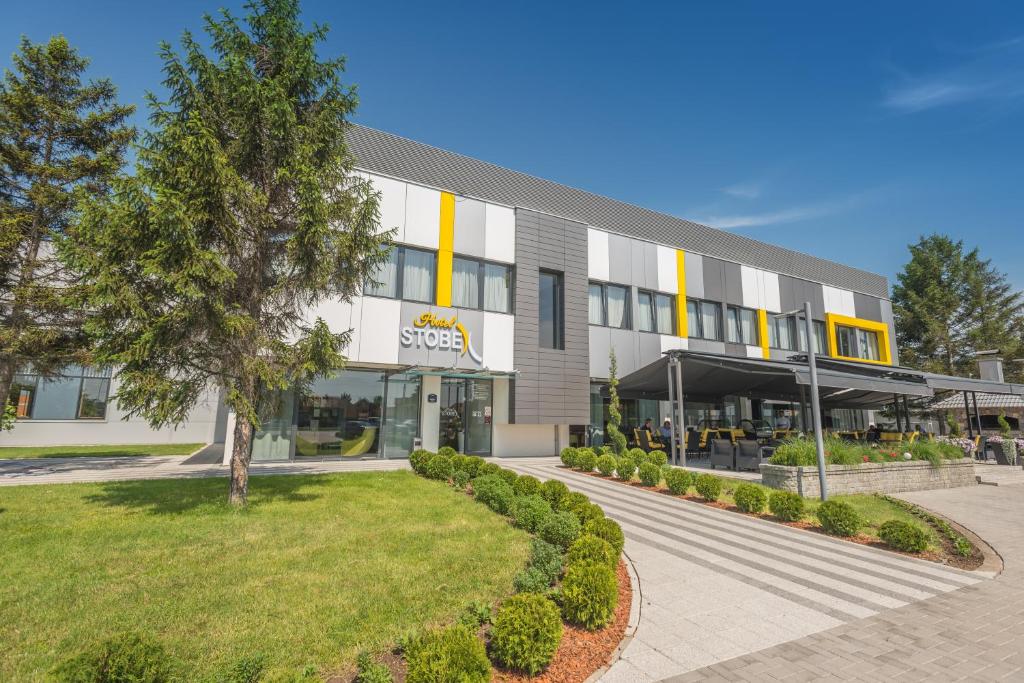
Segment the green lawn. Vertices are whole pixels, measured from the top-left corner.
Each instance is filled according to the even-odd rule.
[[[360,649],[381,650],[426,624],[450,621],[471,601],[493,601],[510,592],[513,578],[528,557],[528,536],[485,507],[449,487],[403,471],[310,476],[261,476],[250,480],[250,508],[238,513],[226,507],[226,479],[170,480],[0,488],[0,680],[36,680],[85,645],[123,631],[139,630],[152,634],[184,664],[184,680],[216,680],[241,657],[262,652],[275,673],[287,674],[311,666],[323,674],[351,663]]]
[[[68,458],[73,457],[148,456],[188,455],[203,447],[203,443],[186,443],[179,444],[106,445],[31,447],[0,447],[0,459],[24,459],[54,457]]]

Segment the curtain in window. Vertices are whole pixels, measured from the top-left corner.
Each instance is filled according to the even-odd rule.
[[[716,340],[720,339],[721,335],[719,322],[721,315],[721,308],[716,304],[704,302],[701,306],[702,330],[704,338]]]
[[[864,359],[871,360],[880,360],[879,352],[878,337],[876,333],[863,330],[859,330],[860,339],[861,355]]]
[[[748,344],[755,344],[758,342],[755,321],[755,313],[751,310],[739,309],[740,323],[740,327],[742,342]]]
[[[726,312],[727,340],[733,343],[741,343],[740,333],[739,310],[735,308],[729,307]]]
[[[626,315],[626,290],[623,288],[610,286],[606,288],[607,293],[608,325],[612,327],[621,328],[626,327],[627,320]]]
[[[399,248],[396,247],[391,250],[388,261],[380,265],[376,273],[367,284],[365,290],[368,295],[393,298],[397,297],[397,286],[398,260]]]
[[[452,305],[467,308],[479,308],[479,290],[478,286],[479,266],[477,262],[457,258],[453,258],[452,287]]]
[[[484,310],[506,313],[510,312],[509,299],[509,270],[507,266],[491,264],[484,264]]]
[[[403,292],[402,299],[428,302],[433,299],[433,277],[434,257],[432,253],[408,249],[404,253],[403,284]]]
[[[698,302],[692,301],[687,301],[687,313],[688,335],[691,337],[698,338],[702,337],[701,330],[700,308]]]
[[[796,323],[796,318],[788,317],[781,319],[775,319],[773,328],[776,332],[776,339],[773,345],[777,348],[789,350],[793,349],[793,332],[792,328]]]
[[[590,284],[588,292],[588,322],[591,324],[600,325],[604,325],[603,304],[603,291],[600,285]]]
[[[647,292],[638,292],[638,309],[639,313],[638,328],[642,331],[654,331],[654,319],[653,321],[651,294]]]
[[[673,334],[672,305],[671,300],[668,296],[660,295],[655,296],[656,309],[657,331],[662,334]]]

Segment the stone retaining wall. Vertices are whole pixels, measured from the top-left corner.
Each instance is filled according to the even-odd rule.
[[[972,458],[945,461],[937,467],[926,461],[909,461],[886,463],[865,463],[861,465],[826,465],[826,478],[829,494],[888,493],[961,487],[977,484]],[[796,492],[805,497],[819,497],[820,492],[817,466],[796,467],[761,463],[760,468],[763,484],[771,488]]]

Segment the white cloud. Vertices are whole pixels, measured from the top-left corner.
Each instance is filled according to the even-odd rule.
[[[936,107],[963,102],[985,96],[990,87],[983,84],[969,84],[939,81],[933,81],[892,89],[884,101],[884,105],[890,108],[907,113],[917,112]]]
[[[754,213],[710,215],[698,222],[724,230],[779,224],[796,223],[839,213],[860,205],[870,197],[878,194],[881,190],[872,190],[836,200],[794,206],[776,210]]]
[[[730,196],[747,200],[759,198],[762,195],[763,189],[760,183],[751,182],[749,183],[738,183],[721,189],[722,192]]]

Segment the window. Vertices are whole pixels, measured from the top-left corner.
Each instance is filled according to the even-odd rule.
[[[463,257],[453,257],[452,305],[456,307],[484,310],[505,313],[511,312],[511,267],[501,264],[487,263]]]
[[[857,357],[855,350],[854,333],[854,328],[843,326],[837,326],[836,343],[838,355],[846,357]]]
[[[769,316],[769,345],[773,348],[794,351],[806,352],[806,328],[802,318],[792,315],[783,317]],[[819,355],[827,355],[826,347],[824,322],[812,319],[815,341],[815,353]]]
[[[665,294],[640,290],[638,294],[638,301],[639,315],[638,328],[642,331],[671,335],[675,335],[675,321],[673,296]]]
[[[858,341],[859,357],[868,360],[872,360],[876,361],[880,359],[878,337],[877,333],[870,331],[858,329]]]
[[[729,342],[751,345],[759,345],[759,340],[757,318],[757,312],[751,309],[729,306],[727,310],[727,338]]]
[[[563,275],[557,272],[541,270],[539,276],[539,344],[542,348],[555,349],[564,349],[564,317],[563,313],[564,299]]]
[[[591,282],[588,289],[588,320],[590,324],[599,325],[623,329],[630,329],[629,300],[629,291],[627,287]]]
[[[721,328],[722,309],[720,304],[714,302],[688,299],[687,303],[688,319],[688,333],[689,337],[720,341],[722,337]]]
[[[433,252],[396,245],[391,250],[388,261],[381,265],[377,272],[366,285],[364,290],[367,295],[431,303],[434,298],[434,277],[436,256]]]
[[[108,370],[69,366],[56,376],[46,378],[30,373],[20,373],[15,375],[11,390],[10,400],[15,407],[17,419],[50,420],[105,419],[109,392],[110,374]]]
[[[843,357],[875,361],[880,360],[879,335],[874,331],[840,325],[836,325],[836,354]]]

